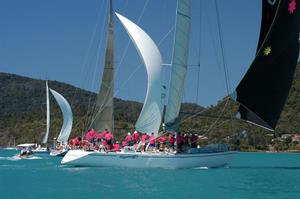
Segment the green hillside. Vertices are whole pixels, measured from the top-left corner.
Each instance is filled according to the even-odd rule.
[[[234,119],[234,114],[238,106],[232,101],[225,98],[216,105],[208,108],[204,108],[195,104],[183,103],[180,116],[180,131],[185,132],[193,132],[208,137],[208,140],[201,141],[202,144],[217,142],[230,142],[233,146],[239,138],[242,150],[265,150],[274,148],[279,150],[298,149],[298,143],[293,139],[277,141],[271,141],[271,140],[284,134],[294,134],[300,132],[300,90],[300,70],[298,66],[296,73],[294,83],[280,120],[280,121],[274,133],[249,124],[245,122]],[[40,142],[45,132],[46,115],[45,92],[45,81],[33,79],[5,73],[0,73],[0,146],[6,146],[12,143],[15,138],[16,143],[31,142]],[[79,135],[88,127],[91,116],[91,110],[95,100],[96,94],[75,87],[67,84],[54,81],[48,81],[49,86],[63,95],[70,102],[74,116],[74,122],[71,136]],[[116,135],[119,139],[124,136],[127,130],[132,129],[143,104],[137,102],[114,99],[115,107]],[[56,137],[62,123],[61,113],[57,105],[51,95],[51,120],[50,139]],[[246,132],[241,136],[242,131]]]

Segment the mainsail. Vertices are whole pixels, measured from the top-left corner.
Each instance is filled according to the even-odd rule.
[[[50,126],[50,110],[49,95],[48,83],[46,80],[46,104],[47,110],[46,121],[47,119],[46,124],[46,132],[44,137],[42,143],[46,144],[48,141],[49,132]]]
[[[57,139],[58,142],[67,142],[72,128],[73,117],[70,105],[69,104],[65,98],[60,94],[54,90],[52,89],[50,89],[51,92],[55,98],[63,114],[63,125]]]
[[[161,123],[161,118],[162,110],[161,101],[162,87],[161,83],[162,65],[162,59],[159,50],[152,39],[139,27],[135,24],[120,14],[116,13],[117,16],[125,28],[127,32],[134,44],[139,53],[140,57],[142,58],[147,70],[148,80],[147,92],[142,110],[140,114],[135,127],[138,132],[144,132],[149,134],[153,132],[155,135],[158,131]]]
[[[263,0],[263,9],[262,26],[257,54],[252,64],[246,74],[241,81],[236,89],[236,92],[232,95],[234,99],[240,103],[240,105],[237,116],[240,118],[270,130],[274,130],[288,95],[293,79],[298,58],[299,48],[300,11],[299,4],[296,5],[296,0]],[[268,29],[268,32],[264,27],[265,25]]]
[[[179,113],[181,105],[184,89],[184,84],[186,76],[187,68],[188,57],[189,45],[190,27],[191,5],[191,0],[178,0],[177,3],[175,37],[173,53],[171,77],[169,94],[164,121],[168,130],[173,130],[173,131],[177,129],[177,120]]]
[[[110,0],[110,8],[108,30],[108,34],[106,50],[105,57],[104,69],[99,93],[97,97],[96,102],[95,113],[92,122],[90,126],[92,128],[96,131],[102,131],[106,129],[113,132],[114,130],[114,118],[113,101],[114,91],[113,93],[114,87],[114,62],[113,39],[113,24],[112,5],[112,1]]]

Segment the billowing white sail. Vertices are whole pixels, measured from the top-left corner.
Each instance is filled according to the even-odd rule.
[[[71,132],[73,120],[73,117],[70,105],[69,104],[65,98],[60,94],[54,90],[52,89],[50,89],[51,92],[55,98],[63,114],[63,125],[61,129],[60,133],[57,139],[58,142],[67,142],[68,139]]]
[[[168,103],[166,107],[166,111],[164,121],[168,129],[172,130],[176,130],[176,120],[178,117],[181,105],[184,89],[184,84],[186,76],[188,58],[189,42],[190,26],[191,0],[178,0],[177,3],[176,24],[175,33],[175,39],[173,53],[171,78],[169,92]]]
[[[125,28],[127,32],[134,44],[139,53],[140,57],[142,58],[147,70],[148,80],[147,92],[142,110],[135,126],[136,130],[150,134],[151,133],[157,133],[159,129],[161,122],[162,107],[161,102],[162,87],[161,85],[162,63],[162,59],[159,50],[152,39],[139,27],[135,24],[120,14],[116,13],[117,16]]]
[[[46,104],[47,110],[46,121],[47,119],[46,124],[46,132],[44,137],[42,143],[46,144],[48,141],[49,132],[50,126],[50,110],[49,95],[48,83],[46,80]]]

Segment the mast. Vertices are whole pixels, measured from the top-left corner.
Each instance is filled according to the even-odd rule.
[[[178,0],[177,3],[176,19],[175,38],[174,42],[173,55],[171,67],[172,67],[168,101],[166,108],[166,111],[164,121],[166,125],[167,130],[176,131],[178,127],[178,118],[182,100],[184,89],[184,84],[186,76],[187,68],[188,57],[189,45],[190,27],[191,13],[191,0]]]
[[[50,109],[49,96],[49,92],[48,83],[46,79],[46,105],[47,109],[46,118],[46,132],[44,137],[42,143],[45,144],[48,142],[49,131],[50,127]]]
[[[106,48],[104,68],[99,93],[97,97],[94,116],[91,123],[90,128],[92,128],[96,131],[102,131],[106,129],[112,132],[114,131],[114,107],[113,103],[114,89],[114,51],[113,47],[114,43],[113,32],[113,19],[112,0],[109,0],[109,16],[108,29],[107,44]]]
[[[232,98],[239,102],[240,106],[237,115],[237,117],[269,130],[274,130],[275,128],[286,100],[293,80],[295,70],[298,59],[299,50],[300,10],[295,0],[264,0],[263,5],[262,26],[257,54],[254,60],[246,74],[241,81],[232,95]],[[269,19],[266,20],[268,15]]]

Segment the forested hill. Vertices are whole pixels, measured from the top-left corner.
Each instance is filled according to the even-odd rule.
[[[46,96],[45,81],[20,76],[12,74],[0,73],[0,146],[5,146],[12,143],[15,138],[16,143],[31,142],[40,142],[44,134],[46,126]],[[87,128],[91,119],[91,113],[96,95],[95,93],[83,90],[67,84],[55,81],[48,81],[49,87],[59,92],[67,99],[71,106],[74,116],[74,122],[71,136],[80,135],[82,131]],[[115,109],[116,130],[119,134],[121,136],[125,135],[125,131],[130,130],[133,126],[142,108],[142,104],[137,102],[118,99],[114,99]],[[62,117],[59,108],[52,95],[50,94],[51,123],[50,126],[50,138],[56,137],[62,124]],[[201,110],[202,108],[196,105],[190,104],[184,104],[184,110],[188,112]]]
[[[46,116],[46,102],[45,81],[4,73],[0,73],[0,146],[6,146],[13,143],[14,138],[16,143],[31,142],[40,142],[45,132]],[[256,148],[269,144],[266,136],[272,133],[244,122],[232,119],[238,104],[224,98],[215,106],[204,108],[195,104],[188,103],[184,103],[181,110],[180,119],[180,130],[185,131],[194,132],[208,137],[210,142],[222,141],[226,140],[232,142],[238,137],[239,133],[245,130],[248,134],[245,145]],[[80,135],[83,130],[87,127],[91,118],[91,111],[97,94],[83,90],[67,84],[55,81],[48,81],[49,87],[59,92],[68,100],[71,105],[74,116],[74,122],[71,136]],[[300,69],[297,67],[294,83],[287,102],[283,112],[278,126],[275,132],[276,137],[286,133],[300,133]],[[137,102],[118,99],[114,99],[115,107],[116,133],[119,138],[125,135],[126,131],[132,128],[143,105]],[[62,122],[61,113],[53,97],[50,94],[51,113],[50,138],[56,137],[60,129]]]

